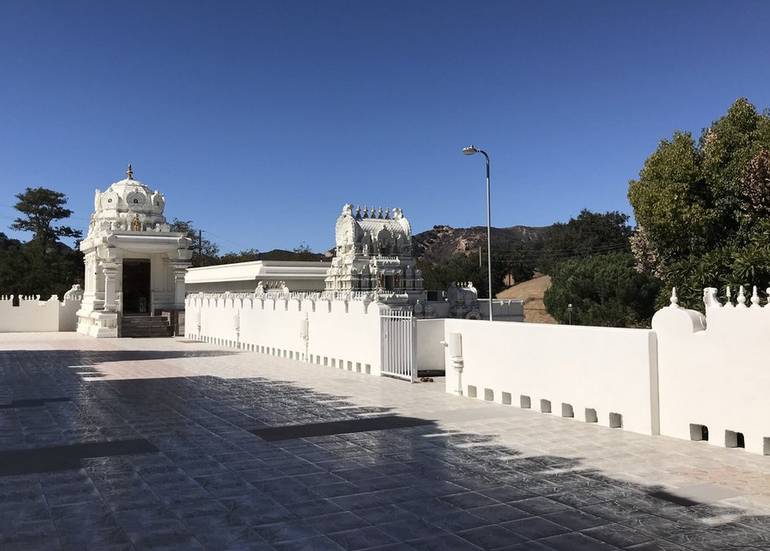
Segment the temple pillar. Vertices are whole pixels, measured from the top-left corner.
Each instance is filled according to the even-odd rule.
[[[118,310],[118,273],[119,263],[115,262],[103,262],[102,266],[104,277],[104,311],[117,312]]]
[[[173,284],[174,308],[180,310],[184,309],[185,305],[185,276],[189,263],[185,262],[186,263],[172,263],[173,277],[174,282]]]

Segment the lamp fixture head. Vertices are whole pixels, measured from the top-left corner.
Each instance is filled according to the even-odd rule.
[[[472,155],[479,152],[479,150],[473,145],[469,145],[471,146],[463,147],[462,151],[464,155]]]

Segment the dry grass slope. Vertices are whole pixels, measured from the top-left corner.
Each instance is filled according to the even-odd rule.
[[[524,300],[525,321],[532,323],[544,323],[553,324],[557,323],[555,319],[549,315],[545,309],[543,299],[545,291],[551,286],[551,276],[543,275],[513,286],[497,294],[496,297],[500,299],[520,299]]]

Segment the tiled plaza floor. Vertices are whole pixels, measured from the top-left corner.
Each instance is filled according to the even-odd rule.
[[[247,550],[384,549],[653,550],[770,549],[770,458],[698,443],[646,436],[445,394],[441,383],[412,384],[172,339],[96,340],[69,334],[0,334],[0,550],[177,549]],[[265,429],[288,425],[308,425],[291,431]],[[384,414],[400,416],[397,420],[365,420]]]

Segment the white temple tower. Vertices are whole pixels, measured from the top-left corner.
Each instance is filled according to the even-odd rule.
[[[192,256],[191,241],[182,233],[171,231],[164,216],[165,199],[163,195],[134,179],[132,169],[129,164],[126,179],[114,183],[104,192],[96,190],[95,201],[87,236],[79,245],[85,256],[85,286],[82,306],[78,313],[78,332],[97,337],[118,337],[121,318],[125,316],[151,316],[163,311],[184,310],[184,277]]]
[[[336,227],[336,252],[326,279],[326,291],[344,295],[360,292],[370,293],[379,301],[393,303],[414,303],[425,297],[421,271],[415,267],[410,224],[399,208],[391,210],[359,208],[354,212],[351,204],[346,204],[337,220]]]

